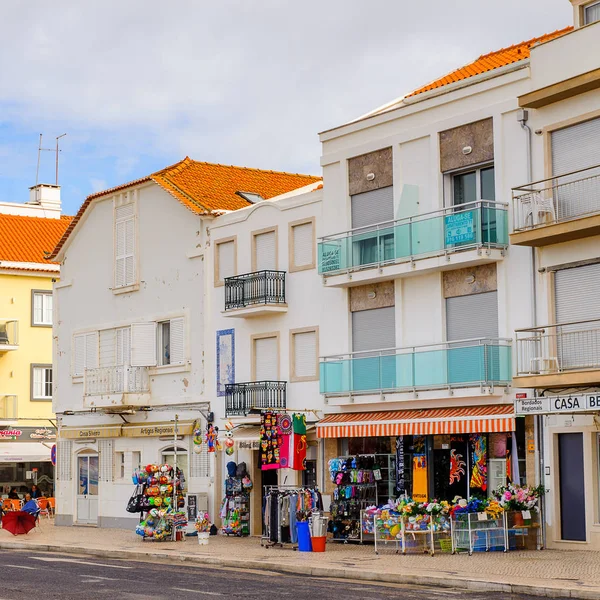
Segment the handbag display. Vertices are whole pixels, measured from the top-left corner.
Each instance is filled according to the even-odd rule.
[[[142,493],[142,486],[136,485],[134,492],[128,502],[126,507],[126,511],[130,513],[137,513],[142,512],[142,502],[144,497]]]

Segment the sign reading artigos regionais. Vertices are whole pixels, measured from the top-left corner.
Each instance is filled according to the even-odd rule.
[[[548,397],[528,398],[515,400],[515,411],[517,415],[540,414],[548,414],[582,412],[591,412],[600,411],[600,393],[594,394],[554,396]]]

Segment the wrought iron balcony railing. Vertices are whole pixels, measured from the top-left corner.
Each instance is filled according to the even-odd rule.
[[[225,310],[237,309],[255,305],[278,304],[286,304],[286,271],[279,271],[263,270],[232,277],[225,278]]]
[[[513,188],[513,231],[522,231],[546,226],[600,213],[600,164],[589,168],[542,180],[519,187]]]
[[[114,366],[112,367],[106,367],[90,369],[86,369],[84,373],[84,396],[94,396],[125,393],[141,394],[150,392],[148,369],[147,367]]]
[[[583,321],[517,330],[516,335],[517,367],[517,375],[550,374],[579,370],[600,369],[600,319]]]
[[[325,275],[371,267],[395,264],[477,248],[504,248],[508,247],[507,204],[482,200],[411,217],[364,227],[322,238],[318,245],[319,273]]]
[[[386,391],[404,391],[481,386],[510,385],[512,369],[510,340],[482,338],[449,342],[433,345],[359,352],[322,358],[320,365],[320,390],[322,394],[375,393]]]
[[[226,398],[226,416],[245,416],[254,411],[272,409],[286,409],[287,405],[286,398],[287,381],[258,381],[256,382],[247,382],[231,384],[226,384],[225,388]]]

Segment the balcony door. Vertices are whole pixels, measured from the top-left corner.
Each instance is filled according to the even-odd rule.
[[[551,132],[552,166],[552,175],[555,177],[595,166],[600,164],[600,118],[596,118]],[[553,198],[557,213],[556,217],[558,221],[566,220],[588,214],[600,212],[600,168],[556,180],[559,186],[555,188],[556,198]]]
[[[570,323],[584,321],[591,322],[572,325],[565,325],[556,330],[556,339],[549,338],[548,349],[553,359],[555,351],[559,369],[564,370],[598,368],[600,363],[600,287],[600,263],[555,271],[555,324]]]
[[[500,363],[499,348],[483,341],[473,341],[481,338],[488,339],[498,339],[498,298],[497,291],[446,298],[446,319],[447,339],[449,346],[447,353],[447,384],[477,383],[488,381],[498,381],[500,376]]]

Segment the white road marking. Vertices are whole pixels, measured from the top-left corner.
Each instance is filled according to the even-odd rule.
[[[38,570],[34,567],[27,566],[21,565],[16,565],[6,564],[1,566],[6,567],[8,567],[24,569],[31,570]]]
[[[188,592],[200,594],[204,595],[217,596],[223,596],[223,593],[205,591],[203,590],[191,589],[174,587],[170,589],[172,589],[178,591]]]
[[[81,560],[64,558],[56,558],[40,557],[32,556],[31,559],[38,560],[45,562],[62,562],[103,567],[121,569],[131,569],[134,567],[128,566],[116,565],[91,562]]]
[[[100,576],[92,575],[82,575],[82,577],[91,579],[92,580],[97,580],[116,581],[120,581],[120,579],[116,578],[112,578]]]

